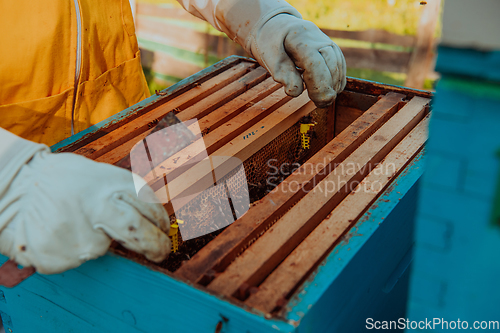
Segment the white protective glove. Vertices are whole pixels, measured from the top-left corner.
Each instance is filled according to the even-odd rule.
[[[196,16],[206,20],[219,30],[224,32],[232,39],[238,43],[264,67],[268,70],[275,80],[284,85],[286,94],[294,97],[299,96],[303,91],[303,81],[307,88],[309,96],[318,107],[325,107],[331,104],[346,85],[346,66],[345,59],[339,47],[313,23],[302,19],[300,13],[284,0],[178,0],[184,8]],[[304,70],[303,78],[296,67]]]
[[[170,226],[168,214],[160,203],[148,203],[138,199],[132,177],[132,173],[114,166],[95,162],[81,156],[69,153],[52,154],[47,146],[22,139],[0,128],[0,252],[21,265],[35,267],[38,272],[44,274],[55,274],[78,266],[88,260],[96,258],[106,253],[113,238],[129,249],[145,255],[149,260],[162,261],[170,252],[170,239],[159,228],[168,233]],[[154,191],[141,190],[141,196],[150,196],[147,201],[154,202]]]

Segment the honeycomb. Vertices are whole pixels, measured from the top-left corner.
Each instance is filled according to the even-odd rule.
[[[239,167],[230,172],[219,181],[218,186],[214,186],[202,192],[177,212],[175,216],[171,216],[172,222],[176,219],[191,221],[193,229],[183,228],[180,234],[182,240],[182,233],[189,238],[187,233],[207,234],[228,226],[249,208],[243,199],[249,196],[252,203],[261,199],[310,157],[320,150],[326,144],[327,130],[327,114],[326,109],[316,109],[309,115],[311,119],[306,119],[316,124],[310,136],[310,149],[303,149],[301,144],[300,121],[288,129],[243,163],[243,168]],[[229,199],[234,209],[231,215],[221,209],[221,203]],[[248,187],[244,186],[247,181]]]

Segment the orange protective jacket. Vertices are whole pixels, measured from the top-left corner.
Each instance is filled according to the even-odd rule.
[[[131,9],[128,0],[61,0],[43,1],[18,0],[0,2],[0,127],[29,140],[52,145],[71,135],[72,127],[76,133],[148,97],[149,93],[142,69]]]

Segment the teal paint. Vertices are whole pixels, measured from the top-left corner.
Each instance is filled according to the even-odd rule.
[[[495,82],[485,81],[481,79],[474,78],[470,78],[465,81],[463,77],[455,75],[447,75],[445,80],[440,83],[440,88],[444,90],[452,91],[461,92],[468,95],[472,95],[476,98],[482,98],[495,100],[500,101],[500,82]]]
[[[491,221],[493,225],[500,227],[500,167],[499,169],[497,179],[497,185],[495,198],[493,204],[493,210],[492,217]],[[497,156],[500,160],[500,149],[497,153]]]
[[[75,332],[202,332],[213,332],[222,315],[229,319],[222,332],[241,332],[241,328],[245,328],[244,332],[291,332],[295,329],[285,322],[266,319],[190,286],[163,273],[157,272],[124,258],[109,253],[105,256],[86,263],[78,268],[60,274],[47,276],[36,274],[14,289],[3,289],[7,303],[0,303],[0,310],[10,316],[16,333]],[[7,258],[1,257],[0,262],[4,262]]]
[[[465,77],[482,79],[488,81],[500,82],[500,66],[497,65],[500,63],[500,50],[492,51],[480,51],[472,49],[461,49],[450,47],[440,46],[438,50],[438,54],[436,66],[436,71],[442,74],[451,75],[459,75]]]

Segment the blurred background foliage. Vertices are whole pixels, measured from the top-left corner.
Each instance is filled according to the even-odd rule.
[[[311,21],[323,28],[345,30],[356,30],[381,29],[398,34],[405,35],[415,35],[417,30],[418,23],[421,11],[420,1],[410,0],[286,0],[292,5],[303,15],[303,18]],[[169,4],[180,7],[176,0],[140,0],[137,2],[159,4]]]
[[[343,30],[357,30],[380,29],[403,35],[416,35],[420,11],[421,7],[419,1],[409,0],[354,0],[350,1],[342,0],[290,0],[289,2],[302,13],[304,18],[313,22],[323,28]]]
[[[385,30],[394,34],[416,36],[420,17],[423,7],[419,0],[286,0],[302,14],[304,19],[310,20],[321,28],[354,31],[359,31],[372,29]],[[356,77],[390,84],[403,85],[407,75],[403,73],[384,72],[368,69],[348,68],[348,76]],[[399,47],[394,45],[378,44],[354,40],[332,39],[341,47],[354,47],[384,49],[398,51],[408,51],[408,48]],[[145,72],[152,92],[156,90],[165,88],[165,84],[159,83],[153,79],[154,75],[145,68]],[[176,0],[135,0],[139,3],[161,4],[170,6],[181,7]],[[434,79],[427,79],[424,86],[425,89],[432,89],[434,85]],[[439,22],[436,32],[438,38],[441,30]],[[208,28],[211,34],[218,34],[212,27]],[[206,27],[201,26],[194,29],[207,31]],[[209,65],[214,62],[210,61]]]

